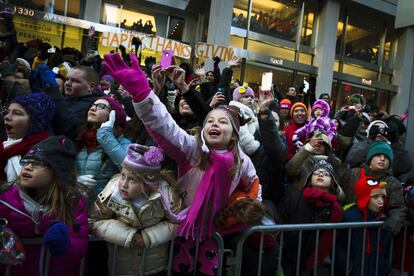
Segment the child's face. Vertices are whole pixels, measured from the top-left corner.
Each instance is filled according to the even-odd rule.
[[[383,195],[379,194],[380,195],[375,195],[371,196],[371,197],[368,203],[367,208],[372,211],[376,213],[378,213],[382,210],[384,203],[384,199]]]
[[[228,148],[233,132],[233,128],[230,120],[225,112],[221,110],[214,110],[209,113],[204,126],[204,137],[208,145],[214,149],[219,150],[224,150]]]
[[[111,110],[111,108],[108,101],[103,99],[98,99],[93,103],[88,112],[87,117],[87,122],[93,125],[95,125],[100,126],[101,124],[109,119],[109,114]]]
[[[389,160],[384,154],[380,154],[375,156],[371,159],[370,166],[369,166],[371,170],[378,171],[386,170],[389,168],[389,164],[390,164]]]
[[[30,159],[21,159],[22,169],[19,178],[21,187],[28,189],[29,188],[35,189],[41,191],[47,191],[47,190],[51,184],[53,179],[54,179],[54,175],[53,170],[41,161]]]
[[[312,173],[311,183],[313,187],[318,189],[324,191],[328,192],[331,186],[332,180],[332,179],[328,171],[323,168],[319,168]]]
[[[8,138],[17,139],[23,138],[27,134],[29,127],[30,117],[26,111],[21,105],[16,103],[12,103],[9,107],[6,114],[4,118],[4,122],[6,133]]]
[[[252,109],[253,107],[253,101],[254,97],[250,95],[245,95],[239,99],[240,102]]]
[[[142,190],[141,185],[143,185],[142,180],[137,177],[136,173],[131,172],[131,171],[124,167],[123,167],[121,172],[121,176],[118,183],[118,189],[120,194],[123,199],[130,200],[140,197],[144,197]]]
[[[320,108],[316,108],[314,112],[314,114],[315,118],[316,118],[322,115],[323,114],[323,110]]]

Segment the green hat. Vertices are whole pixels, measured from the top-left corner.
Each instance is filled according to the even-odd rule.
[[[391,148],[390,145],[384,142],[378,141],[379,142],[374,142],[374,143],[370,145],[369,150],[367,155],[367,159],[368,163],[370,162],[373,157],[380,154],[383,154],[390,160],[390,166],[393,160],[393,153]]]

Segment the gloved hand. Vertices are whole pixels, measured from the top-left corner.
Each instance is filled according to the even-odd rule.
[[[31,78],[30,79],[30,84],[32,91],[37,92],[42,92],[43,90],[49,86],[57,86],[57,83],[55,77],[55,73],[45,64],[39,64],[36,69],[32,74]]]
[[[89,190],[93,189],[97,184],[97,182],[94,178],[94,175],[81,175],[77,177],[77,182],[85,187]]]
[[[104,65],[106,69],[116,80],[120,84],[132,95],[134,102],[139,102],[145,99],[149,94],[151,90],[147,78],[145,74],[141,69],[138,61],[134,53],[130,53],[130,57],[132,66],[128,67],[119,55],[120,54],[107,54],[103,56],[105,60]]]
[[[56,221],[58,222],[53,223],[43,236],[43,241],[45,245],[53,256],[62,254],[69,246],[70,244],[70,238],[68,229],[67,225],[60,221]]]
[[[108,121],[105,122],[101,124],[100,128],[106,127],[110,127],[112,129],[114,127],[116,115],[116,111],[114,110],[112,110],[109,115],[109,117]]]

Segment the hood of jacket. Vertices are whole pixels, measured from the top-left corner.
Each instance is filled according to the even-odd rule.
[[[314,116],[314,112],[317,108],[321,108],[323,112],[321,116],[325,117],[329,115],[330,111],[330,107],[328,103],[324,100],[317,99],[315,102],[312,106],[311,114],[313,118]]]

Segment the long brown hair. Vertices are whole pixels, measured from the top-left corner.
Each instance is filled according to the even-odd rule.
[[[234,155],[234,164],[229,173],[232,180],[235,177],[241,166],[242,162],[238,146],[238,136],[235,130],[233,128],[233,130],[229,145],[228,144],[228,149],[233,151]],[[209,153],[206,153],[202,151],[201,128],[195,128],[194,132],[198,146],[199,155],[200,157],[199,162],[197,165],[198,168],[202,170],[206,170],[210,164],[210,162]]]
[[[69,226],[74,228],[76,230],[79,226],[77,222],[73,212],[80,200],[80,195],[76,187],[75,174],[73,169],[72,171],[71,182],[64,186],[59,184],[59,181],[54,173],[53,179],[46,193],[41,195],[37,193],[34,189],[28,189],[27,192],[30,197],[31,197],[41,205],[49,207],[49,211],[46,213],[54,218],[62,221]],[[19,178],[15,183],[21,188],[22,188]]]

